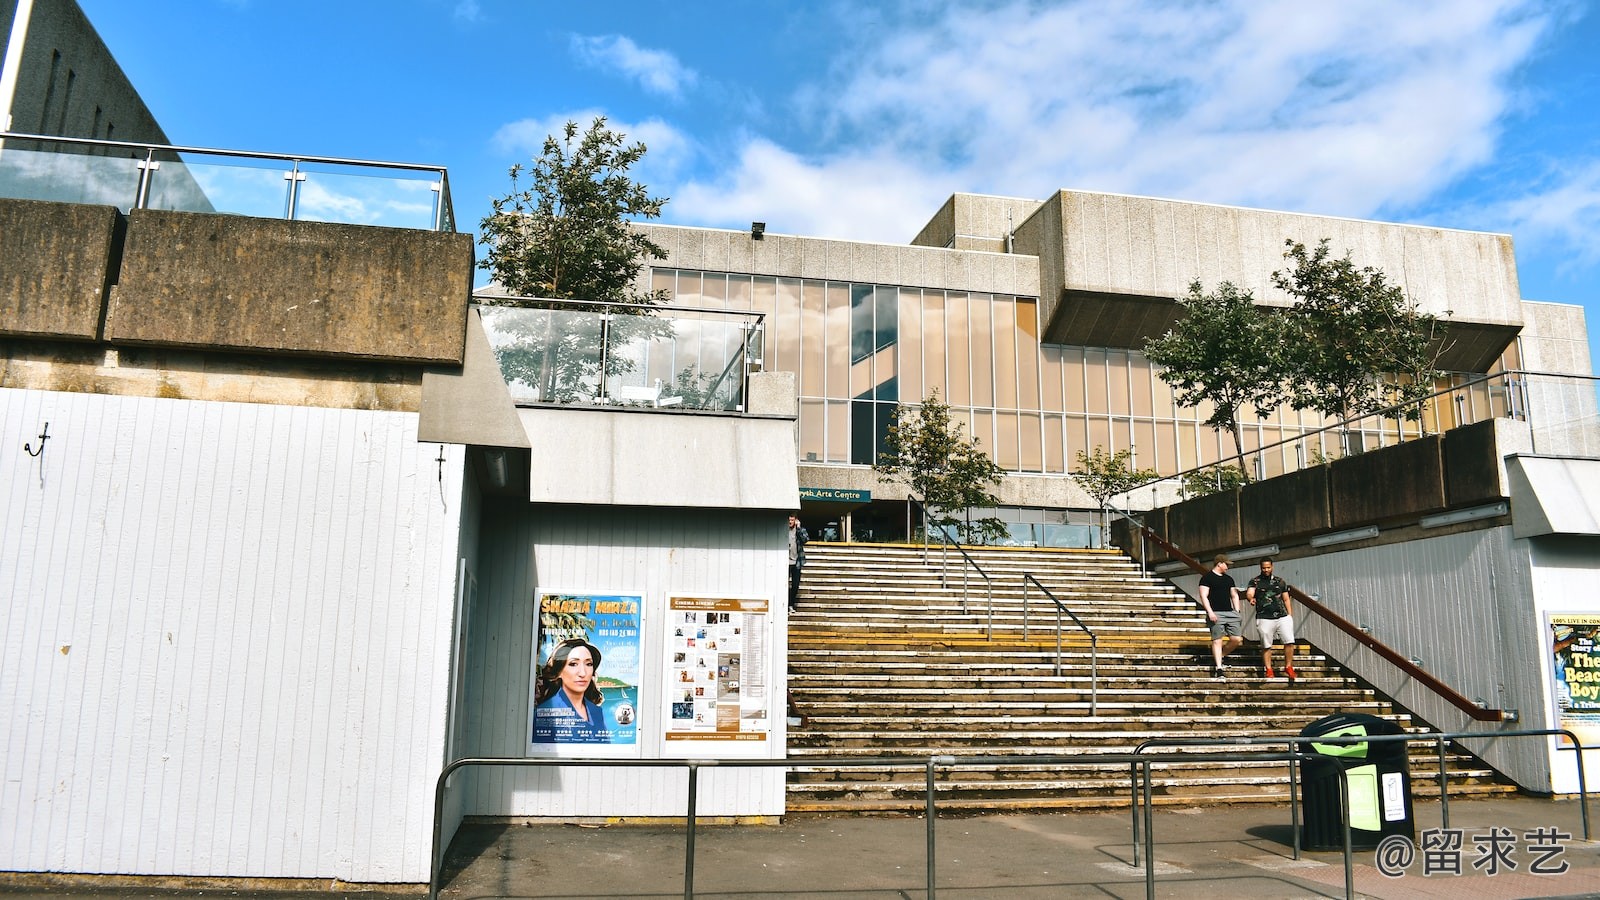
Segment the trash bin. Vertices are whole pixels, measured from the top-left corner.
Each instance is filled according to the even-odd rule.
[[[1319,743],[1299,744],[1299,749],[1312,755],[1301,764],[1300,795],[1303,812],[1302,848],[1316,850],[1342,850],[1343,844],[1340,811],[1340,770],[1348,780],[1351,839],[1353,849],[1374,849],[1387,836],[1399,834],[1415,840],[1415,828],[1406,741]],[[1402,734],[1404,729],[1387,720],[1367,714],[1337,714],[1314,721],[1301,731],[1301,737],[1352,737]]]

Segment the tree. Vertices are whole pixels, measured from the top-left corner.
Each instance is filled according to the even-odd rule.
[[[580,138],[576,122],[567,121],[562,136],[547,136],[540,156],[525,169],[521,163],[510,167],[511,191],[492,201],[492,213],[482,220],[480,243],[488,249],[480,264],[511,297],[500,305],[548,308],[546,315],[489,315],[495,328],[511,339],[497,350],[507,378],[532,385],[540,399],[567,403],[584,393],[602,393],[602,377],[631,372],[638,363],[621,349],[631,344],[672,333],[670,324],[641,314],[605,319],[595,315],[599,307],[548,304],[522,298],[655,304],[667,301],[666,293],[641,291],[634,286],[647,258],[666,259],[666,251],[629,225],[631,220],[658,218],[666,201],[629,177],[628,170],[646,154],[644,143],[625,144],[625,136],[606,127],[605,117],[597,117]],[[531,183],[523,184],[525,170]]]
[[[1332,259],[1326,237],[1313,249],[1288,238],[1283,256],[1293,264],[1290,270],[1273,272],[1272,282],[1296,300],[1288,315],[1289,342],[1295,349],[1287,364],[1291,381],[1290,399],[1296,409],[1310,409],[1342,422],[1396,406],[1386,417],[1415,420],[1422,416],[1421,400],[1431,393],[1440,374],[1436,364],[1442,323],[1409,300],[1399,286],[1390,284],[1381,269],[1356,266],[1348,252],[1343,258]]]
[[[1143,354],[1160,368],[1159,377],[1173,387],[1177,403],[1193,407],[1209,402],[1213,411],[1204,423],[1217,431],[1228,430],[1232,435],[1242,471],[1244,451],[1240,413],[1247,405],[1253,407],[1258,417],[1265,418],[1284,401],[1284,332],[1282,316],[1256,306],[1250,291],[1241,291],[1230,282],[1220,283],[1214,293],[1205,293],[1198,279],[1190,284],[1188,295],[1179,301],[1184,313],[1165,334],[1146,341]]]
[[[1080,450],[1076,454],[1078,469],[1069,475],[1096,501],[1101,511],[1103,524],[1110,498],[1152,481],[1159,477],[1154,469],[1134,469],[1131,463],[1133,452],[1130,448],[1111,453],[1098,445],[1090,455]]]
[[[996,507],[1000,501],[989,489],[1001,482],[1005,472],[980,449],[977,439],[964,437],[962,424],[950,421],[950,408],[940,400],[936,389],[919,406],[899,405],[887,430],[884,449],[873,469],[881,476],[905,485],[923,502],[928,526],[955,526],[961,543],[987,542],[1004,538],[1008,533],[1005,524],[997,518],[986,517],[975,520],[958,518],[955,513],[976,508]]]
[[[1214,466],[1189,471],[1183,475],[1181,489],[1184,496],[1191,498],[1206,496],[1217,492],[1233,490],[1247,484],[1249,480],[1244,470],[1240,466],[1218,464]]]

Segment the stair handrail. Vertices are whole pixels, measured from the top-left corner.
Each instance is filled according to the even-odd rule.
[[[944,524],[940,523],[938,526],[944,546],[942,558],[941,581],[941,588],[948,588],[948,555],[950,547],[953,543],[966,564],[962,570],[963,577],[962,610],[963,615],[968,614],[968,571],[973,569],[985,580],[987,592],[987,612],[986,639],[993,641],[993,579],[959,543],[955,541]],[[929,531],[930,519],[926,505],[918,498],[908,493],[907,502],[914,505],[921,513],[924,537],[924,562],[927,562],[927,536]]]
[[[1404,674],[1463,712],[1475,721],[1488,722],[1515,721],[1516,716],[1508,716],[1506,710],[1483,706],[1466,697],[1398,652],[1298,588],[1289,585],[1289,593],[1294,600],[1317,614],[1330,624],[1399,669]],[[1128,516],[1145,538],[1154,543],[1175,559],[1182,562],[1195,573],[1203,575],[1209,569],[1146,525]]]
[[[1056,609],[1055,624],[1056,646],[1054,675],[1060,677],[1062,670],[1061,662],[1062,644],[1062,622],[1061,615],[1064,611],[1071,619],[1089,638],[1091,647],[1091,717],[1097,716],[1097,637],[1088,626],[1030,572],[1023,575],[1023,591],[1024,641],[1029,638],[1029,583],[1035,586],[1054,603]]]

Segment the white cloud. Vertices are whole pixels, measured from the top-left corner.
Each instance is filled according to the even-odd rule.
[[[481,19],[481,9],[477,0],[457,0],[453,7],[452,14],[457,21],[469,23],[475,23]]]
[[[1600,162],[1592,161],[1583,166],[1555,174],[1545,184],[1535,187],[1520,197],[1491,207],[1484,215],[1505,223],[1505,227],[1517,235],[1519,248],[1526,247],[1539,255],[1561,259],[1556,271],[1566,274],[1600,265],[1600,241],[1595,236],[1600,233]]]
[[[642,48],[629,38],[621,35],[591,36],[574,35],[571,40],[572,51],[580,61],[600,69],[612,70],[637,81],[646,91],[672,98],[679,98],[685,89],[694,85],[697,79],[696,73],[682,65],[674,55],[665,51]]]
[[[607,127],[623,134],[628,142],[639,141],[645,144],[647,152],[635,175],[648,184],[673,178],[697,153],[694,144],[687,136],[659,118],[652,117],[636,124],[607,117]],[[510,122],[500,127],[491,139],[491,144],[497,152],[524,159],[540,155],[547,135],[562,136],[567,121],[577,123],[580,137],[593,121],[604,113],[595,109],[583,109]]]
[[[1014,0],[977,9],[968,3],[931,13],[924,3],[886,12],[856,47],[843,48],[832,78],[799,90],[797,118],[818,123],[817,150],[803,155],[752,137],[737,155],[732,172],[678,189],[672,215],[732,225],[765,217],[776,231],[797,230],[775,224],[787,215],[822,233],[904,241],[951,191],[976,191],[1037,198],[1066,186],[1366,217],[1426,199],[1492,158],[1502,124],[1516,102],[1508,77],[1530,57],[1556,16],[1539,0],[1443,0],[1406,4],[1359,0],[1336,5],[1242,0],[1208,3],[1149,0],[1114,5],[1074,1],[1046,6]]]

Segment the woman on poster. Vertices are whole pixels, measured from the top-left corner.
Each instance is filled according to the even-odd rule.
[[[582,638],[571,638],[557,645],[540,671],[535,691],[535,709],[532,742],[538,743],[609,743],[610,735],[602,707],[604,697],[596,682],[597,672],[602,658],[599,649]]]

